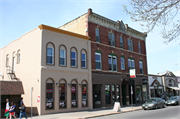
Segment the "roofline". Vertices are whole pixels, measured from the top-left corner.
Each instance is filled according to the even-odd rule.
[[[71,36],[81,38],[87,40],[89,40],[91,37],[86,36],[72,32],[71,32],[64,30],[56,28],[42,24],[38,26],[40,29],[41,31],[43,29],[55,32],[60,33]]]

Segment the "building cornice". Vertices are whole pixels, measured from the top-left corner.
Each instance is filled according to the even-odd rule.
[[[88,40],[90,39],[90,37],[79,34],[71,32],[64,30],[52,27],[45,25],[42,24],[38,26],[41,30],[43,29],[48,30],[53,32],[60,33],[71,36],[83,39]]]

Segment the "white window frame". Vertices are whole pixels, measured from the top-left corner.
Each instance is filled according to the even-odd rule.
[[[96,28],[95,30],[96,38],[96,42],[99,42],[100,44],[100,32],[99,28]]]
[[[133,41],[129,39],[128,40],[128,50],[133,52]]]
[[[142,69],[142,73],[140,71],[140,74],[142,74],[144,73],[143,68],[143,62],[141,61],[139,61],[139,69],[141,70]],[[140,66],[140,64],[142,64],[142,68]]]
[[[86,68],[86,57],[86,53],[81,53],[81,68]],[[82,60],[82,54],[85,54],[85,60]],[[85,67],[82,66],[82,61],[84,61],[85,63]]]
[[[133,69],[135,69],[135,60],[133,59],[128,59],[128,68]],[[130,66],[129,68],[129,64],[130,62]]]
[[[111,58],[110,62],[111,60],[111,70],[108,71],[113,71],[113,67],[112,64],[113,66],[112,57],[111,55],[108,55],[108,68],[109,66],[109,58]]]
[[[72,66],[72,61],[71,63],[71,67],[77,67],[77,63],[76,56],[76,51],[75,54],[75,58],[72,58],[71,56],[71,61],[72,59],[75,60],[75,66]],[[73,52],[75,51],[70,51]]]
[[[60,61],[59,64],[61,66],[66,66],[66,50],[62,49],[60,49],[60,57],[59,58],[64,58],[64,65],[60,64]],[[64,57],[61,57],[61,50],[65,51],[64,52]],[[59,60],[60,60],[61,59],[59,59]]]
[[[123,57],[121,57],[121,70],[125,70],[125,58]],[[122,61],[123,58],[123,63]],[[122,66],[123,66],[123,67],[122,68]]]
[[[116,56],[113,56],[112,61],[112,66],[113,64],[112,68],[113,72],[114,70],[113,58],[115,58],[116,60],[116,68],[115,72],[117,72],[117,58]]]
[[[97,69],[96,67],[95,65],[95,67],[97,71],[98,70],[102,70],[102,64],[101,57],[101,53],[99,53],[95,52],[95,55],[100,55],[100,69]],[[96,59],[95,60],[95,64],[96,65]]]
[[[48,48],[52,49],[52,55],[48,55],[48,50],[47,51],[47,56],[51,56],[52,58],[52,63],[45,62],[48,64],[53,65],[54,65],[54,48],[50,47],[47,47],[47,50]]]
[[[123,38],[124,37],[120,36],[120,48],[124,49],[123,48],[124,48],[123,43]],[[122,43],[122,47],[121,46]],[[121,43],[121,41],[122,41],[122,42]]]

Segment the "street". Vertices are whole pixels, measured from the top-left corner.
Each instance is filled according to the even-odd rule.
[[[106,116],[98,117],[95,119],[180,119],[180,106],[167,106],[169,107],[159,109],[155,110],[157,109],[147,110],[143,110],[130,112],[118,114]],[[93,119],[95,118],[90,118]]]

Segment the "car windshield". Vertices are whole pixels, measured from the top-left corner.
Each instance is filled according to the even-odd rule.
[[[147,100],[147,102],[156,102],[158,100],[156,99],[151,99]]]
[[[177,97],[170,97],[169,100],[173,100],[178,98]]]

